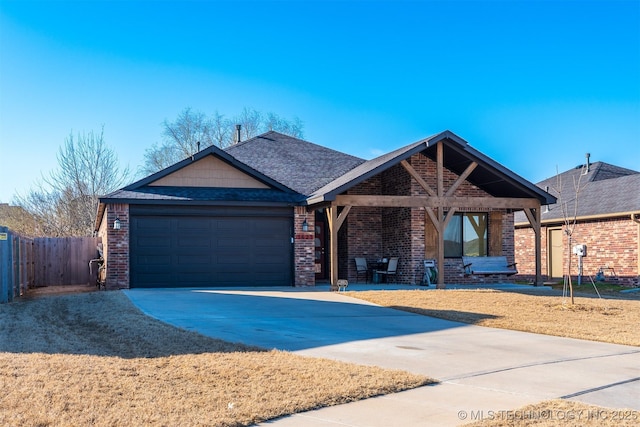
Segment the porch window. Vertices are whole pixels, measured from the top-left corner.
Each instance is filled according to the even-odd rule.
[[[456,213],[451,219],[445,231],[444,236],[445,246],[444,255],[449,258],[465,256],[487,256],[487,213]]]

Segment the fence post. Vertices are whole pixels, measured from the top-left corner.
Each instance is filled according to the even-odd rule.
[[[12,302],[13,296],[13,286],[12,279],[13,275],[12,244],[11,234],[7,227],[0,226],[0,303]]]

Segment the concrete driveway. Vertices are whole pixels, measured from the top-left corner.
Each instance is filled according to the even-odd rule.
[[[385,308],[324,290],[291,288],[235,289],[135,289],[123,291],[143,312],[162,321],[220,339],[356,363],[405,370],[439,379],[440,384],[304,413],[264,423],[279,426],[362,426],[457,425],[476,420],[481,416],[505,419],[514,414],[505,412],[528,404],[555,398],[565,398],[612,408],[632,408],[636,419],[640,420],[640,348],[481,327],[438,319]],[[550,414],[560,421],[573,417],[574,422],[590,414]]]

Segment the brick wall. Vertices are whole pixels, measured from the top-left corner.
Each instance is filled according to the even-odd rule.
[[[109,204],[106,208],[106,232],[107,236],[106,243],[103,239],[104,250],[107,255],[106,262],[106,289],[109,290],[129,288],[129,224],[129,204]],[[116,218],[120,219],[121,230],[113,230],[113,223]]]
[[[412,260],[412,231],[419,233],[419,228],[414,230],[412,208],[384,208],[382,214],[382,249],[384,258],[399,257],[399,262],[396,276],[392,280],[398,283],[414,283]],[[406,170],[400,165],[396,165],[386,171],[382,175],[382,195],[411,195],[412,179]]]
[[[315,281],[314,237],[315,215],[313,212],[307,212],[305,207],[295,207],[294,214],[294,276],[295,286],[315,286]],[[306,220],[308,227],[308,231],[303,231],[303,222]]]
[[[357,277],[354,258],[363,257],[368,260],[375,260],[383,257],[384,253],[382,245],[382,208],[372,207],[353,207],[350,212],[339,233],[339,277],[355,282]],[[380,194],[381,182],[380,176],[376,176],[357,185],[349,190],[348,194],[357,195]]]
[[[619,278],[619,283],[626,284],[637,283],[640,273],[638,269],[638,240],[639,236],[638,225],[628,217],[581,221],[575,227],[572,238],[572,245],[583,244],[587,245],[587,256],[583,258],[583,277],[592,276],[594,280],[599,268],[605,266],[612,267]],[[516,260],[521,277],[529,279],[535,273],[535,262],[533,242],[534,234],[530,227],[515,229]],[[542,273],[548,281],[548,241],[549,229],[560,227],[556,225],[542,227]],[[571,275],[576,276],[578,272],[578,257],[567,252],[568,237],[562,232],[563,267],[567,265],[568,256],[572,256],[572,264]],[[604,272],[609,273],[610,269]]]

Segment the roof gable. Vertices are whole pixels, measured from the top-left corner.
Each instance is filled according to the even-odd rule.
[[[232,184],[232,188],[271,188],[291,192],[289,188],[243,163],[216,146],[210,146],[186,159],[127,186],[122,189],[129,192],[147,186],[204,187],[220,187],[226,182]],[[205,170],[209,167],[219,168],[219,170]],[[243,181],[249,187],[241,187]]]
[[[258,180],[247,173],[235,167],[213,155],[208,155],[185,166],[148,184],[150,186],[187,187],[239,188],[270,188],[266,184]]]
[[[339,194],[371,177],[375,176],[417,153],[421,153],[436,161],[436,147],[438,142],[444,142],[444,167],[460,176],[473,161],[478,165],[466,180],[493,196],[498,197],[525,198],[537,198],[543,203],[555,202],[555,198],[543,191],[538,187],[473,148],[463,139],[448,130],[393,151],[384,155],[361,164],[344,175],[339,177],[316,191],[307,199],[310,204],[333,200]]]

